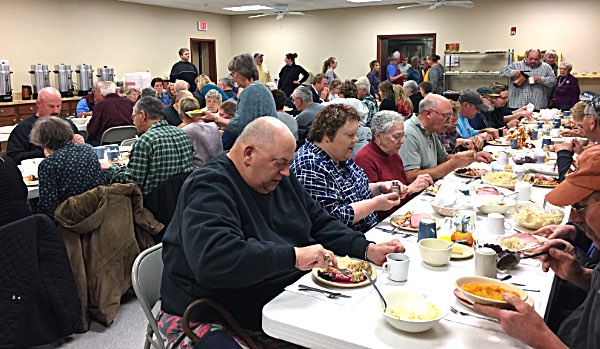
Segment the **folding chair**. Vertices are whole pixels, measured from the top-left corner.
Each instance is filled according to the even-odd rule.
[[[126,139],[121,142],[120,145],[121,146],[132,146],[134,142],[135,144],[136,138],[129,138],[131,139]]]
[[[134,138],[137,133],[137,129],[133,126],[115,126],[117,127],[112,127],[106,130],[102,135],[101,140],[101,144],[105,144],[118,143],[122,142],[124,140]]]
[[[162,243],[143,251],[136,259],[132,268],[132,283],[136,296],[142,307],[148,322],[146,338],[144,348],[149,349],[151,345],[157,349],[165,349],[164,341],[159,331],[157,322],[153,313],[152,309],[159,299],[163,267],[162,254]],[[156,339],[152,336],[156,334]]]

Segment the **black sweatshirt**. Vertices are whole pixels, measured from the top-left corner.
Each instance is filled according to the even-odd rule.
[[[302,67],[293,63],[290,65],[285,65],[281,70],[279,74],[278,88],[286,93],[287,97],[291,96],[291,95],[295,88],[296,88],[305,82],[309,78],[309,73]],[[293,82],[299,80],[299,85]],[[300,79],[300,75],[302,75],[302,79]]]
[[[186,181],[179,196],[175,213],[163,239],[163,256],[164,266],[161,289],[162,309],[168,313],[181,316],[189,304],[195,299],[207,297],[217,301],[227,308],[244,328],[257,330],[261,329],[261,312],[264,305],[303,275],[302,271],[295,268],[295,248],[319,243],[339,255],[348,255],[362,259],[368,242],[362,233],[351,230],[328,214],[304,189],[294,176],[284,178],[273,192],[265,195],[258,193],[247,185],[224,152],[193,173]],[[218,321],[219,317],[205,309],[193,313],[193,318],[199,321]]]

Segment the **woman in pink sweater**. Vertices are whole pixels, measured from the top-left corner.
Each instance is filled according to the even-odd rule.
[[[433,184],[433,180],[428,174],[420,175],[409,185],[404,169],[403,163],[398,153],[399,150],[404,141],[404,128],[403,123],[404,119],[399,113],[387,110],[376,113],[372,120],[371,128],[373,137],[372,140],[357,153],[354,159],[355,163],[363,168],[370,182],[373,183],[384,181],[398,180],[403,184],[408,185],[409,194],[417,193]],[[388,216],[412,198],[411,194],[401,201],[400,205],[387,211],[378,211],[378,219],[381,220]]]

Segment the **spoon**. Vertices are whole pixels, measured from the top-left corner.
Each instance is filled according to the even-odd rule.
[[[519,263],[521,259],[533,258],[541,255],[548,254],[548,250],[540,252],[527,256],[522,257],[519,253],[523,251],[522,249],[518,251],[513,253],[509,253],[500,258],[497,263],[497,269],[501,271],[509,270],[515,267]],[[563,250],[567,247],[563,244],[558,244],[551,247]],[[527,250],[532,248],[539,247],[535,245],[524,249]],[[541,243],[536,245],[543,245]]]
[[[372,279],[368,271],[364,270],[363,269],[363,274],[365,275],[377,292],[380,298],[383,303],[384,307],[384,312],[386,311],[387,307],[387,303],[385,299]]]

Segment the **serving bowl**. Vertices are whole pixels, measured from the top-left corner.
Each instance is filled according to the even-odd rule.
[[[448,217],[452,217],[456,213],[461,210],[465,210],[465,207],[457,207],[441,206],[435,205],[432,201],[431,205],[434,211],[442,216]]]
[[[470,283],[487,284],[495,285],[514,292],[518,294],[519,298],[525,301],[529,296],[520,288],[511,284],[500,281],[496,279],[478,276],[467,276],[456,279],[455,283],[460,292],[472,303],[475,304],[490,305],[502,308],[510,308],[511,306],[508,302],[482,297],[469,292],[464,291],[462,287],[466,284]]]
[[[560,224],[564,217],[564,211],[559,207],[547,204],[545,208],[540,207],[538,204],[529,202],[530,203],[520,203],[514,206],[511,211],[512,217],[520,226],[530,229],[535,230],[539,229],[544,226]]]
[[[425,239],[421,239],[419,242],[419,249],[423,262],[429,265],[434,266],[442,266],[448,264],[452,255],[452,251],[453,243],[445,240],[433,238],[429,238]]]
[[[402,331],[414,333],[423,332],[428,330],[435,326],[439,321],[449,313],[449,305],[443,301],[438,299],[431,299],[427,298],[421,293],[407,287],[396,287],[392,290],[383,293],[388,305],[388,311],[392,308],[399,306],[409,311],[412,309],[414,313],[418,313],[422,310],[426,308],[426,302],[431,302],[439,311],[439,315],[431,319],[423,320],[414,319],[410,320],[406,318],[399,318],[383,312],[384,317],[390,325]]]
[[[484,196],[479,196],[477,206],[481,212],[486,214],[495,213],[505,214],[513,207],[516,205],[516,201],[513,199],[495,195],[488,195]]]

